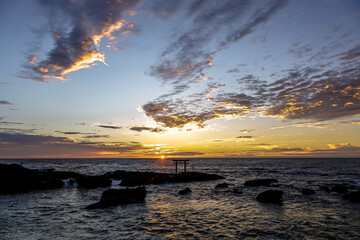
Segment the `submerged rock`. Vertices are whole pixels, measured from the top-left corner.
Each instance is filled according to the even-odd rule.
[[[139,188],[132,189],[126,188],[128,189],[111,189],[104,191],[99,202],[90,205],[84,208],[87,209],[91,209],[106,208],[119,205],[138,203],[144,203],[145,201],[147,191],[146,193],[145,187],[137,187]]]
[[[330,191],[331,193],[331,189],[329,187],[325,186],[322,186],[318,188],[321,190],[329,193]]]
[[[315,191],[311,189],[307,188],[303,188],[305,189],[302,189],[301,193],[305,195],[311,195],[315,194]]]
[[[244,183],[244,186],[247,187],[253,187],[264,186],[268,186],[272,183],[276,183],[279,181],[276,179],[257,179],[253,180],[249,180]]]
[[[331,192],[342,193],[346,193],[348,192],[347,187],[346,185],[340,184],[336,184],[332,186],[330,190]]]
[[[319,189],[329,193],[331,192],[342,193],[347,193],[348,191],[348,189],[346,185],[344,184],[332,184],[327,185],[319,187]]]
[[[180,196],[181,195],[185,195],[192,192],[190,188],[186,188],[182,190],[181,190],[178,192]]]
[[[224,183],[218,184],[215,186],[215,189],[224,188],[228,188],[229,184],[225,182]]]
[[[256,198],[259,202],[266,203],[271,203],[280,204],[282,203],[282,199],[283,191],[279,190],[267,190],[267,191],[260,193]]]
[[[343,195],[343,199],[349,200],[349,201],[353,203],[360,202],[360,191],[356,191],[356,192],[347,193]]]

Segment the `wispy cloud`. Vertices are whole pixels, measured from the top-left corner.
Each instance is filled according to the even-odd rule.
[[[244,136],[238,136],[235,138],[242,139],[252,139],[253,137],[254,136],[246,135]]]
[[[147,131],[155,133],[161,133],[165,132],[165,129],[157,127],[157,128],[150,127],[140,126],[136,126],[128,128],[133,131],[140,132]]]
[[[108,125],[104,125],[103,124],[99,125],[94,125],[101,128],[110,129],[122,129],[125,127],[121,126]]]
[[[9,102],[10,101],[0,100],[0,105],[13,105],[13,103]]]
[[[331,126],[348,125],[358,125],[360,124],[360,120],[355,120],[353,121],[348,121],[330,122],[301,122],[293,124],[284,125],[270,128],[273,129],[278,129],[292,127],[308,127],[319,128],[323,128]]]

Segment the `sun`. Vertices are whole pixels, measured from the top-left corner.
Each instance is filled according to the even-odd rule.
[[[163,154],[160,158],[163,160],[166,158]]]

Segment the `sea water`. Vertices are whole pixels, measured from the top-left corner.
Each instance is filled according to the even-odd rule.
[[[0,239],[360,239],[360,203],[351,203],[343,199],[341,194],[322,191],[319,187],[330,184],[346,184],[350,191],[360,190],[360,159],[248,159],[191,159],[186,170],[223,175],[227,179],[214,181],[155,185],[146,186],[147,193],[146,202],[142,204],[132,204],[105,209],[85,210],[84,207],[99,200],[104,189],[84,189],[73,187],[66,187],[56,190],[36,191],[20,194],[0,195]],[[18,159],[16,160],[0,160],[0,163],[23,163],[24,167],[35,169],[53,169],[61,171],[72,171],[88,174],[101,174],[115,170],[148,171],[172,173],[175,169],[172,159],[30,159]],[[283,205],[265,204],[256,201],[257,194],[268,189],[278,189],[284,191]],[[279,182],[278,186],[245,188],[244,181],[257,178],[276,178]],[[229,183],[229,189],[238,188],[244,193],[238,195],[225,189],[216,190],[215,185],[224,182]],[[301,188],[310,188],[316,191],[314,195],[306,196],[301,193]],[[193,192],[185,196],[179,196],[178,191],[188,186]],[[121,188],[118,181],[113,181],[111,188]]]

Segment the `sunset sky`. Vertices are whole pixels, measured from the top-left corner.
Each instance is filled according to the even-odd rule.
[[[267,1],[233,0],[142,0],[51,0],[0,1],[0,158],[123,157],[267,157],[278,156],[301,157],[360,157],[360,0],[271,0]]]

